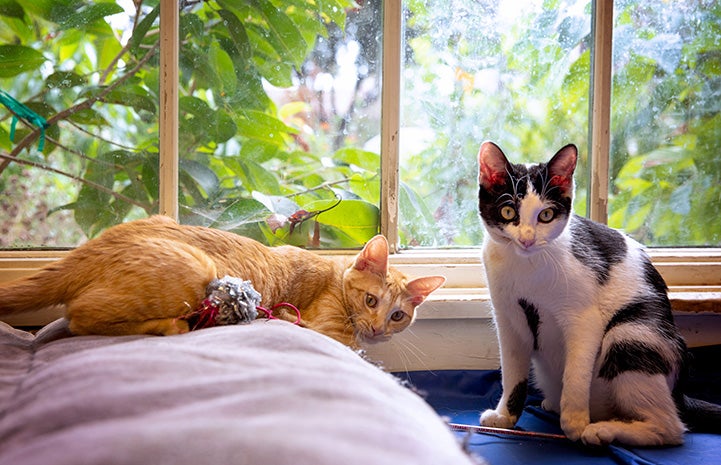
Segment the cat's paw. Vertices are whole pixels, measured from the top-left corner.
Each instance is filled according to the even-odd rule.
[[[578,441],[582,436],[589,425],[590,421],[589,414],[581,412],[570,414],[564,414],[562,411],[560,421],[561,427],[567,437],[573,441]]]
[[[173,318],[175,319],[170,319],[164,327],[165,329],[162,334],[167,336],[174,335],[183,334],[189,332],[189,325],[187,321],[177,318]]]
[[[548,399],[544,399],[541,404],[542,409],[549,412],[553,412],[557,413],[561,410],[557,403],[552,402]]]
[[[499,428],[511,428],[516,424],[517,418],[501,414],[495,410],[489,409],[482,413],[480,420],[480,425],[485,426]]]
[[[612,428],[607,427],[607,422],[601,422],[599,423],[592,423],[585,428],[580,438],[583,443],[590,446],[604,446],[613,442],[615,438],[615,433]]]
[[[679,422],[677,428],[670,424],[655,424],[651,422],[636,421],[632,422],[622,421],[601,421],[589,425],[583,432],[581,439],[586,445],[597,446],[604,446],[616,442],[622,443],[626,445],[643,447],[652,446],[667,446],[684,444],[684,429],[683,424]]]

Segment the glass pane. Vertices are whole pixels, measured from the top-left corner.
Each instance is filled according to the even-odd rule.
[[[586,0],[531,1],[501,0],[413,0],[408,2],[405,23],[406,52],[403,76],[401,151],[400,235],[405,246],[479,245],[482,239],[482,227],[477,214],[477,153],[482,140],[490,139],[500,145],[513,162],[544,162],[565,144],[576,143],[582,156],[576,175],[577,185],[576,204],[578,213],[585,214],[590,70],[590,2]]]
[[[364,144],[380,132],[380,1],[327,0],[319,3],[303,0],[260,0],[249,2],[225,1],[196,3],[181,12],[180,216],[182,222],[207,225],[239,233],[273,245],[285,243],[311,247],[358,247],[379,231],[380,157],[378,151],[364,150]]]
[[[146,216],[157,210],[157,82],[157,35],[148,31],[153,7],[144,7],[137,13],[131,1],[124,2],[58,1],[48,2],[4,2],[0,12],[0,87],[1,93],[0,121],[0,248],[74,246],[108,226],[127,219]],[[147,39],[128,43],[148,33]],[[40,132],[45,122],[49,126]]]
[[[612,116],[611,195],[609,210],[609,224],[623,229],[646,245],[669,246],[721,245],[721,221],[717,218],[721,205],[721,159],[718,148],[721,132],[721,4],[715,1],[669,2],[658,0],[615,1]]]

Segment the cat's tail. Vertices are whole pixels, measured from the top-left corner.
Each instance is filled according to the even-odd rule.
[[[34,311],[53,306],[62,304],[66,301],[70,283],[63,271],[59,267],[51,265],[33,275],[0,284],[0,316],[4,315]]]
[[[691,432],[721,434],[721,405],[716,404],[693,398],[684,395],[681,407],[681,416],[682,420],[687,426]]]

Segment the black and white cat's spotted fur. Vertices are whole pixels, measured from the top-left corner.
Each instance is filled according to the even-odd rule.
[[[479,212],[487,233],[482,253],[492,300],[501,353],[503,395],[497,407],[482,414],[481,425],[509,428],[515,425],[525,403],[531,364],[534,384],[544,393],[543,408],[560,413],[562,430],[570,439],[596,445],[618,442],[635,446],[682,444],[686,425],[721,431],[721,408],[686,397],[679,391],[687,360],[686,346],[673,321],[666,285],[639,243],[621,233],[572,213],[573,179],[578,150],[571,144],[560,149],[548,163],[529,165],[511,164],[497,145],[486,141],[479,150]]]

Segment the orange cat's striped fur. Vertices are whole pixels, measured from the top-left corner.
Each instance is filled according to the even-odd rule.
[[[52,305],[64,305],[71,332],[78,334],[148,334],[171,335],[189,331],[187,321],[178,318],[197,308],[205,297],[206,287],[212,279],[228,275],[248,280],[262,296],[262,305],[268,307],[280,302],[290,302],[301,310],[303,325],[356,348],[364,341],[382,340],[407,327],[415,318],[415,307],[444,282],[444,277],[434,276],[409,280],[400,272],[388,266],[388,244],[382,236],[375,236],[354,259],[345,264],[296,247],[267,247],[251,239],[216,229],[178,224],[167,217],[155,216],[113,227],[69,253],[66,257],[43,268],[35,275],[0,284],[0,315],[35,310]]]

